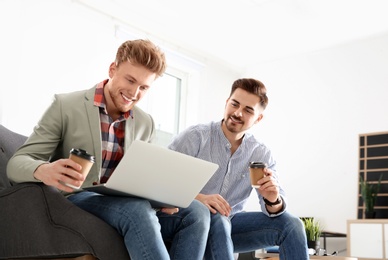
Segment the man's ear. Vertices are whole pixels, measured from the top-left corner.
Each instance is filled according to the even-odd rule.
[[[263,116],[263,114],[260,114],[255,122],[255,124],[262,120]]]
[[[115,62],[112,62],[109,67],[109,77],[112,78],[116,69],[116,66]]]

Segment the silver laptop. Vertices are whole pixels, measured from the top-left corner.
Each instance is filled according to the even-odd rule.
[[[145,198],[150,201],[153,207],[188,207],[195,197],[211,177],[218,168],[218,165],[213,163],[190,156],[156,145],[137,140],[135,140],[127,150],[122,159],[111,176],[106,183],[84,188],[83,189],[107,195],[120,196],[132,196]]]

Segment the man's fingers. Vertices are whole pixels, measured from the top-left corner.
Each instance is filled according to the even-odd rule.
[[[162,208],[161,210],[162,212],[167,214],[172,215],[179,212],[179,208]]]
[[[210,201],[209,205],[221,214],[227,216],[230,214],[231,209],[228,203],[223,197],[219,195],[215,195]],[[215,213],[214,211],[213,213]]]
[[[74,190],[74,189],[59,182],[58,183],[56,188],[65,192],[73,192]]]
[[[214,214],[218,212],[223,215],[228,216],[230,215],[231,209],[231,208],[229,204],[222,196],[218,194],[214,194],[210,195],[199,194],[196,198],[197,200],[201,201],[204,205],[208,207],[210,211]]]

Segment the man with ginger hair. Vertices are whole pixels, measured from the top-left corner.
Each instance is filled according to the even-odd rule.
[[[165,72],[166,66],[164,53],[150,41],[146,40],[125,41],[117,50],[116,59],[109,66],[109,77],[90,89],[64,94],[55,95],[53,102],[43,115],[26,142],[9,161],[7,168],[8,178],[14,182],[41,182],[59,189],[74,204],[100,218],[112,226],[123,236],[130,258],[135,260],[152,259],[202,259],[205,249],[210,220],[207,208],[195,199],[188,208],[163,208],[159,210],[153,209],[148,201],[140,198],[107,196],[92,192],[75,190],[64,184],[65,183],[78,187],[84,187],[106,182],[113,173],[126,150],[134,140],[151,141],[155,133],[154,121],[151,116],[140,109],[136,105],[151,87],[152,83]],[[79,172],[81,166],[68,158],[71,148],[81,148],[96,156],[96,161],[85,179]],[[170,245],[168,251],[165,245],[166,241]]]

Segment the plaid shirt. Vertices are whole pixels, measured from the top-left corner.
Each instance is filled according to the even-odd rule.
[[[111,117],[107,113],[104,95],[104,87],[108,80],[105,80],[97,85],[94,98],[94,105],[99,107],[101,127],[102,149],[102,165],[100,183],[105,183],[109,178],[122,158],[124,153],[125,127],[125,122],[132,114],[131,110],[122,114],[117,120],[113,121]]]

